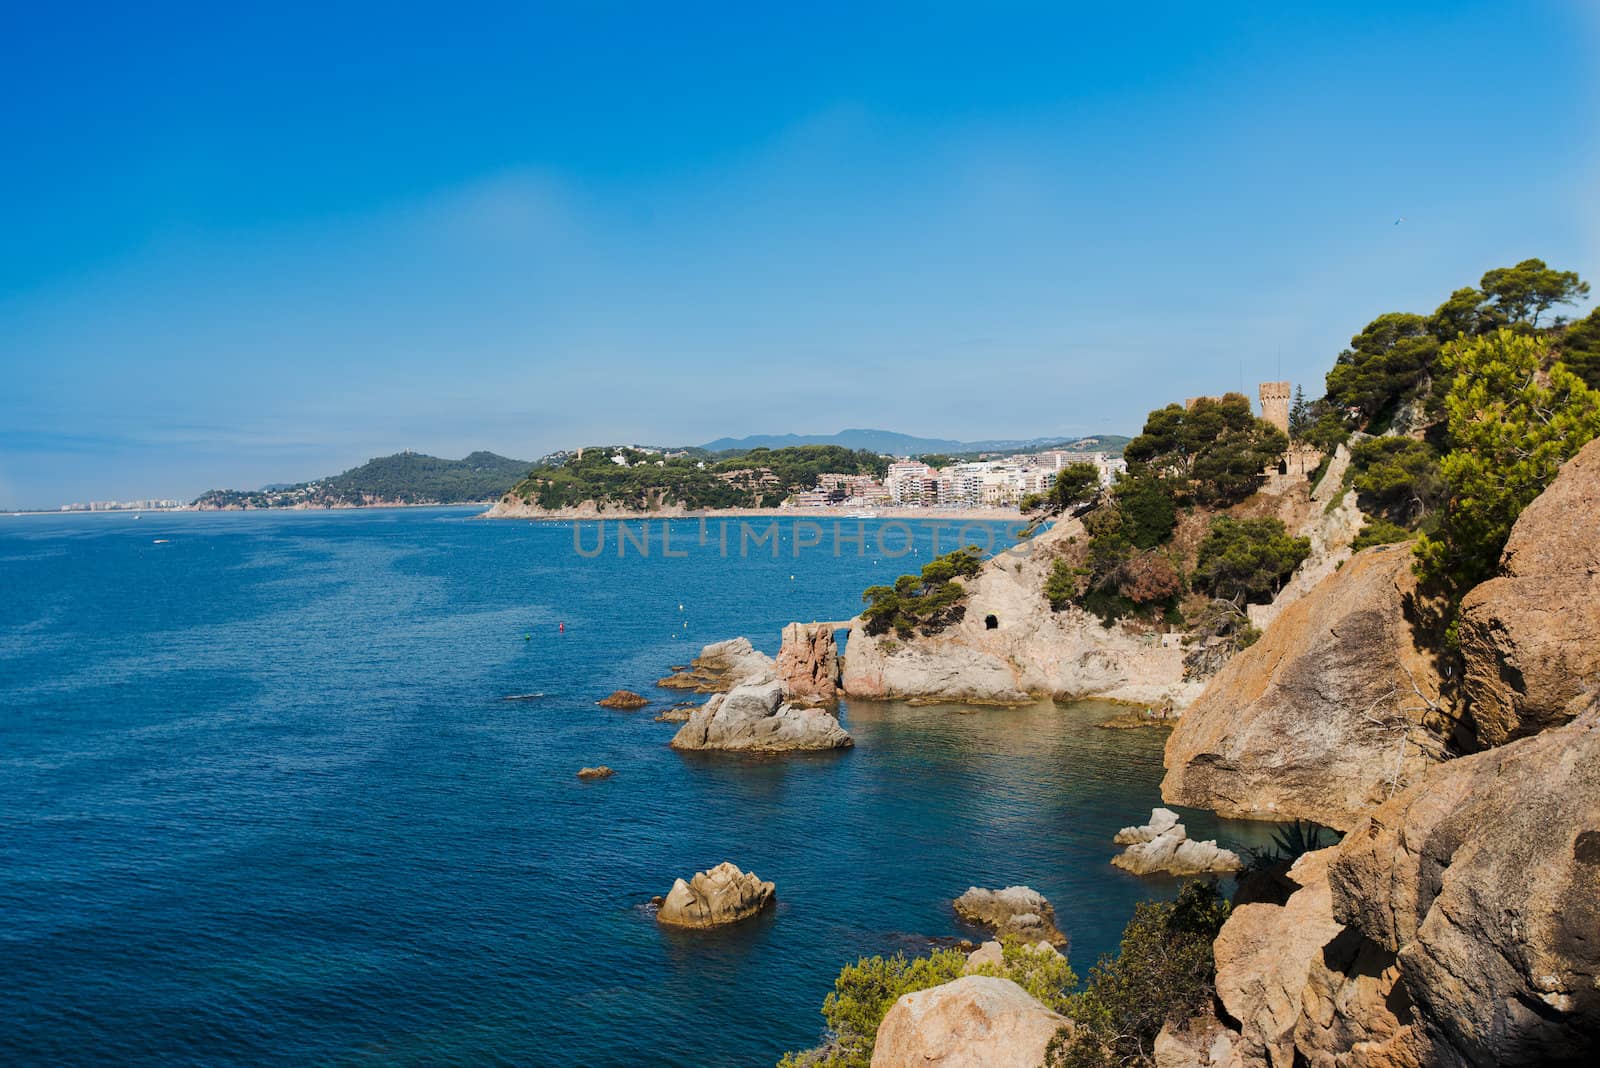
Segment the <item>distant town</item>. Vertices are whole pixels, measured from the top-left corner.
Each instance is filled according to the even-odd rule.
[[[1016,506],[1027,496],[1048,494],[1061,470],[1071,463],[1088,462],[1098,467],[1102,484],[1109,485],[1126,466],[1125,461],[1102,452],[1052,451],[953,463],[938,468],[922,460],[900,459],[889,464],[887,474],[881,481],[870,476],[828,473],[820,475],[816,488],[792,494],[789,503],[795,507],[881,507],[963,508]]]

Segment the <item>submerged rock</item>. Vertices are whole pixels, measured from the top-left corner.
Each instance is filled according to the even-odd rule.
[[[698,705],[693,702],[679,702],[672,705],[654,717],[656,722],[687,722]]]
[[[797,622],[786,625],[782,633],[782,645],[775,664],[776,671],[790,701],[799,704],[831,705],[837,703],[840,666],[833,624],[827,623],[802,624]]]
[[[726,693],[741,684],[769,681],[778,677],[774,659],[754,649],[747,638],[738,637],[705,645],[688,667],[658,681],[656,685],[670,689],[690,690],[701,693]]]
[[[1043,895],[1026,886],[1013,886],[998,890],[971,887],[953,902],[955,910],[960,917],[970,923],[988,928],[1001,935],[1012,934],[1028,942],[1044,941],[1054,945],[1066,944],[1069,938],[1057,927],[1054,908]]]
[[[636,693],[626,690],[617,690],[605,698],[597,702],[600,706],[612,709],[625,710],[635,710],[644,707],[650,703],[648,699]]]
[[[822,750],[851,747],[854,741],[834,716],[820,709],[796,707],[783,703],[783,685],[775,680],[764,683],[742,685],[727,693],[713,696],[703,707],[696,709],[671,742],[672,747],[681,750],[728,750],[761,751]]]
[[[1123,828],[1113,840],[1128,847],[1112,860],[1113,865],[1139,875],[1162,873],[1177,875],[1190,875],[1236,871],[1242,867],[1241,859],[1232,851],[1219,847],[1214,840],[1194,841],[1187,839],[1186,828],[1178,820],[1178,815],[1167,808],[1152,809],[1151,819],[1148,825]]]
[[[942,985],[902,995],[886,1013],[878,1029],[871,1064],[872,1068],[928,1068],[931,1064],[947,1068],[1035,1068],[1044,1062],[1046,1047],[1059,1030],[1070,1025],[1070,1020],[1046,1008],[1013,981],[991,976],[967,976]]]
[[[675,926],[698,928],[716,927],[741,921],[757,914],[775,901],[775,887],[772,882],[760,880],[755,874],[744,872],[730,862],[724,862],[709,870],[696,873],[688,882],[679,877],[661,904],[657,916],[658,922]]]
[[[1501,575],[1470,590],[1462,604],[1459,632],[1464,669],[1462,683],[1477,744],[1489,747],[1568,721],[1579,710],[1574,700],[1600,683],[1600,564],[1600,442],[1597,438],[1566,463],[1550,486],[1523,511],[1512,530],[1501,558]]]
[[[605,765],[600,765],[593,767],[583,767],[576,773],[579,779],[589,780],[609,778],[615,774],[613,769]]]

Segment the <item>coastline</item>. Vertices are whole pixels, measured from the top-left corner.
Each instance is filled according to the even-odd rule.
[[[925,520],[958,522],[1025,521],[1029,518],[1016,508],[972,508],[950,509],[907,507],[869,509],[831,506],[817,507],[703,509],[699,510],[670,507],[649,511],[599,509],[591,505],[551,510],[523,505],[504,506],[504,502],[497,502],[476,519],[518,519],[534,521],[689,519],[710,518],[778,518],[798,520]]]

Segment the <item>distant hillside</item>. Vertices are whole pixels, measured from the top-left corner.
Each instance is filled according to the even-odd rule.
[[[507,503],[555,510],[591,502],[633,511],[647,511],[669,506],[702,509],[779,506],[793,492],[814,488],[824,472],[883,477],[889,461],[871,450],[854,451],[837,446],[801,446],[772,450],[760,448],[729,456],[709,457],[699,450],[664,450],[610,446],[548,456],[511,490]]]
[[[380,458],[327,479],[287,485],[277,484],[256,491],[210,490],[193,503],[200,509],[233,509],[311,507],[352,507],[388,504],[441,504],[495,500],[520,481],[534,465],[529,462],[507,458],[485,451],[475,452],[460,460],[449,460],[408,451]]]
[[[757,448],[775,449],[803,445],[834,445],[853,450],[865,450],[885,455],[912,456],[927,454],[957,455],[982,452],[1030,452],[1054,447],[1118,453],[1130,438],[1119,435],[1096,435],[1073,438],[1050,437],[1027,439],[998,439],[966,442],[949,439],[924,438],[890,431],[869,429],[847,429],[831,435],[755,435],[743,438],[721,438],[701,446],[709,452],[746,451]]]

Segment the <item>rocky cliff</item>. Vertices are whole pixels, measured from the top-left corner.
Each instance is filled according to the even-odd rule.
[[[1497,745],[1571,719],[1578,699],[1600,687],[1600,505],[1600,442],[1597,438],[1564,465],[1556,481],[1521,514],[1504,548],[1500,575],[1472,590],[1464,601],[1459,630],[1464,667],[1463,690],[1476,740],[1483,746]]]
[[[1432,657],[1420,648],[1405,614],[1406,600],[1415,587],[1408,544],[1365,549],[1282,612],[1256,643],[1228,662],[1184,715],[1167,742],[1162,796],[1167,802],[1211,809],[1233,817],[1310,820],[1340,829],[1349,828],[1366,811],[1448,753],[1444,740],[1454,726],[1441,697],[1441,680]]]
[[[1174,635],[1136,634],[1123,627],[1106,628],[1082,610],[1052,611],[1042,592],[1054,559],[1068,538],[1085,537],[1081,522],[1065,521],[985,563],[978,575],[965,582],[969,594],[963,619],[935,635],[903,640],[892,635],[870,636],[858,620],[850,626],[841,684],[846,696],[915,700],[959,700],[995,703],[1021,702],[1043,696],[1065,699],[1095,696],[1153,705],[1185,706],[1202,686],[1184,680],[1184,649]]]
[[[1219,1018],[1163,1035],[1161,1065],[1389,1065],[1588,1064],[1600,1036],[1600,754],[1600,707],[1594,707],[1569,725],[1430,769],[1420,781],[1366,815],[1339,846],[1300,858],[1290,875],[1299,888],[1284,905],[1250,904],[1237,908],[1216,941]]]

